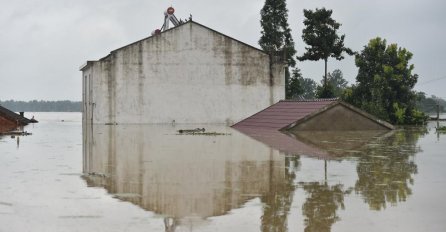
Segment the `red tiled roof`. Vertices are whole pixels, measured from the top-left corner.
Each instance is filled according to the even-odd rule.
[[[337,101],[337,99],[319,99],[315,100],[289,101],[286,100],[281,101],[239,122],[231,127],[238,128],[252,127],[259,128],[270,129],[275,130],[279,130],[311,114],[316,112],[329,105]]]

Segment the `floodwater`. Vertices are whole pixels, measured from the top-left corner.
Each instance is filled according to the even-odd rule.
[[[81,114],[77,113],[35,113],[40,122],[24,128],[33,135],[20,137],[0,137],[0,231],[216,231],[446,231],[446,134],[436,134],[437,122],[430,122],[428,126],[399,129],[389,133],[376,132],[306,133],[283,135],[258,131],[242,133],[227,127],[206,125],[172,126],[134,125],[96,126],[89,131],[90,138],[82,138]],[[206,132],[217,132],[217,135],[180,135],[176,130],[206,127]]]

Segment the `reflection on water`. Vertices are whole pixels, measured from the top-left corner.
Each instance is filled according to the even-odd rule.
[[[338,184],[330,186],[326,183],[312,182],[301,184],[308,196],[305,201],[302,208],[303,214],[305,217],[305,232],[326,232],[331,231],[331,226],[340,219],[337,213],[338,208],[345,209],[344,202],[344,194],[348,193],[347,191],[343,192],[343,185]]]
[[[384,210],[388,204],[394,205],[409,198],[412,193],[417,166],[413,157],[421,150],[417,143],[418,139],[427,133],[426,129],[402,129],[387,133],[379,131],[333,133],[329,132],[304,132],[285,136],[297,141],[290,150],[289,144],[282,149],[272,133],[263,137],[257,130],[255,135],[246,135],[230,128],[213,126],[205,130],[227,134],[222,136],[180,135],[175,132],[179,129],[173,126],[133,125],[119,125],[115,126],[94,126],[85,138],[84,155],[84,178],[91,187],[102,187],[119,199],[133,203],[145,209],[161,215],[166,231],[174,231],[182,226],[190,228],[197,226],[207,226],[209,217],[225,215],[233,209],[242,208],[247,201],[258,198],[262,206],[261,231],[286,231],[295,229],[289,227],[291,220],[302,220],[306,231],[331,231],[334,224],[344,219],[339,216],[339,210],[348,211],[349,206],[344,199],[348,196],[359,195],[371,210]],[[323,159],[354,162],[356,166],[356,172],[344,174],[353,177],[357,180],[351,184],[339,179],[335,181],[327,180],[330,164],[325,163],[325,170],[324,179],[315,181],[311,176],[301,171],[302,154],[286,152],[301,150],[318,152],[312,155],[324,154]],[[289,217],[293,210],[292,205],[295,204],[298,188],[305,193],[304,201],[300,202],[302,219]],[[302,176],[298,182],[296,176]]]
[[[261,196],[267,198],[271,195],[281,193],[288,180],[285,174],[285,157],[276,151],[226,127],[207,128],[207,130],[227,133],[230,135],[214,136],[188,135],[179,135],[175,133],[178,128],[158,126],[130,126],[94,126],[94,135],[85,150],[84,174],[89,186],[100,186],[106,188],[108,192],[114,194],[117,198],[137,204],[143,208],[165,216],[166,230],[171,230],[191,217],[204,219],[208,217],[226,214],[229,210],[238,208],[248,200]]]
[[[379,130],[377,131],[370,130],[366,131],[301,131],[288,134],[296,139],[316,148],[325,151],[333,158],[340,156],[350,155],[354,153],[358,153],[361,148],[367,144],[379,138],[390,135],[395,131]]]
[[[401,201],[405,201],[412,192],[410,185],[414,184],[414,176],[417,172],[417,166],[414,160],[414,155],[422,150],[416,144],[419,138],[428,132],[424,129],[409,129],[395,131],[394,135],[380,140],[376,143],[370,143],[358,157],[357,169],[358,177],[355,186],[355,191],[363,196],[365,202],[374,210],[380,210],[386,208],[386,202],[395,205]]]
[[[299,160],[300,156],[286,156],[285,159],[285,165],[286,171],[284,180],[275,184],[273,182],[273,189],[267,194],[261,196],[261,200],[264,204],[263,211],[263,215],[261,219],[261,231],[287,231],[287,222],[288,216],[293,199],[293,196],[295,188],[294,184],[295,174],[295,170],[297,170],[300,164]]]

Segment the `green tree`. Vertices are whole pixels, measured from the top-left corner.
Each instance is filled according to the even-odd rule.
[[[266,0],[261,12],[261,25],[262,29],[259,44],[263,50],[270,54],[270,56],[276,56],[278,55],[286,61],[288,66],[294,67],[296,63],[293,58],[296,53],[294,46],[294,43],[288,23],[288,11],[286,5],[286,0]],[[288,93],[290,74],[288,67],[285,71],[285,91]],[[287,95],[286,98],[291,97]]]
[[[324,80],[321,81],[321,85],[318,85],[316,91],[316,97],[319,98],[326,98],[341,97],[342,93],[347,89],[348,81],[343,78],[343,75],[341,70],[337,69],[332,72],[333,73],[328,73],[327,83],[325,86],[324,81]]]
[[[334,96],[336,97],[340,97],[343,91],[347,88],[348,82],[346,79],[344,79],[342,71],[338,69],[335,69],[335,70],[328,74],[328,80],[327,80],[330,85],[333,86]]]
[[[289,82],[289,86],[286,90],[286,96],[289,96],[289,98],[293,98],[294,99],[299,97],[304,91],[302,87],[301,82],[300,80],[303,79],[302,75],[299,68],[295,68],[294,70],[293,68],[293,73],[291,77]]]
[[[316,96],[316,92],[317,84],[313,79],[309,78],[301,78],[303,79],[299,79],[301,87],[302,87],[303,91],[302,95],[301,96],[305,99],[314,99]]]
[[[289,87],[287,90],[287,95],[294,99],[300,98],[307,99],[311,99],[315,98],[317,85],[315,81],[309,78],[303,78],[299,68],[294,68],[293,71],[292,77],[290,79]]]
[[[414,64],[408,64],[413,55],[409,51],[394,44],[387,45],[385,40],[378,37],[371,40],[360,53],[356,55],[355,64],[359,68],[356,80],[356,84],[342,97],[347,101],[356,106],[382,119],[387,120],[393,123],[404,124],[415,124],[424,122],[426,118],[425,115],[416,109],[416,102],[417,96],[413,89],[418,79],[418,74],[413,74]]]
[[[303,61],[307,60],[316,61],[323,59],[325,63],[325,71],[323,88],[328,88],[327,77],[327,66],[328,58],[331,57],[340,60],[344,59],[343,53],[350,55],[354,54],[352,50],[344,46],[345,35],[339,36],[337,32],[341,24],[332,19],[332,10],[328,10],[324,8],[320,9],[316,9],[315,11],[309,10],[304,10],[304,17],[305,15],[304,23],[305,27],[303,31],[302,37],[304,41],[308,46],[305,53],[296,59]],[[329,94],[330,92],[328,89],[323,91],[324,94]],[[325,97],[334,97],[332,96],[324,96]]]
[[[12,100],[2,101],[0,99],[0,105],[7,108],[12,111],[19,112],[23,111],[26,112],[80,112],[82,106],[81,102],[75,102],[66,100],[62,101],[45,101],[41,100],[39,101],[35,100],[29,101],[16,101]]]
[[[316,97],[319,98],[333,98],[335,97],[335,93],[334,86],[330,83],[329,82],[326,84],[318,85],[316,89]]]
[[[426,94],[423,92],[418,92],[416,93],[417,97],[417,101],[416,105],[418,109],[425,113],[433,113],[437,111],[437,105],[438,105],[440,112],[444,112],[446,101],[433,95],[430,97],[426,97]]]

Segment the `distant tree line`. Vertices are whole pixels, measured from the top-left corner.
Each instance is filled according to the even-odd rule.
[[[444,99],[437,97],[434,95],[428,98],[424,92],[418,92],[417,95],[417,108],[426,113],[436,113],[437,111],[437,104],[440,112],[445,112],[446,106],[446,102]]]
[[[395,124],[422,124],[428,119],[426,113],[437,111],[435,102],[440,102],[440,110],[444,109],[443,100],[434,97],[430,98],[423,93],[417,92],[413,89],[419,78],[417,74],[413,73],[414,65],[410,63],[413,54],[405,48],[400,47],[395,43],[387,44],[386,40],[379,37],[370,39],[369,43],[360,51],[354,51],[344,45],[345,35],[337,34],[341,24],[332,18],[332,10],[322,8],[313,10],[303,9],[304,16],[302,38],[306,45],[304,54],[293,57],[297,52],[294,48],[294,42],[287,22],[288,18],[286,0],[266,0],[261,12],[261,36],[259,43],[263,50],[272,55],[280,55],[284,57],[288,67],[285,74],[285,99],[338,98],[382,119]],[[330,73],[327,68],[328,58],[340,60],[344,59],[344,55],[350,55],[355,57],[355,63],[358,68],[358,72],[355,83],[349,86],[341,71],[336,69]],[[323,60],[325,65],[325,71],[320,85],[311,78],[304,78],[294,59],[301,61],[316,61]],[[294,67],[293,71],[289,71],[290,67]]]
[[[59,101],[45,101],[41,100],[39,101],[35,100],[29,101],[21,101],[8,100],[4,101],[0,101],[0,105],[12,111],[17,112],[81,112],[81,102],[76,102],[67,100]]]

